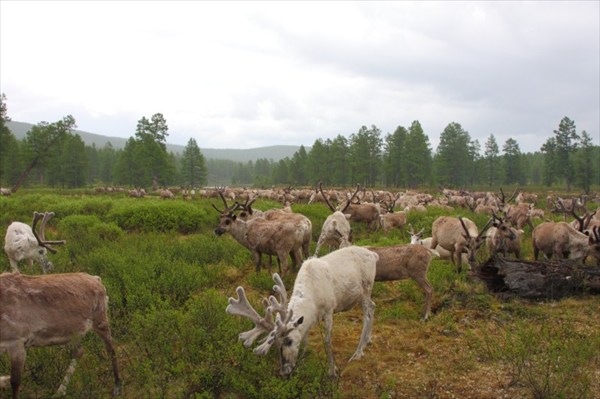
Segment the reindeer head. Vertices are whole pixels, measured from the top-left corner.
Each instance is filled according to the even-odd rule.
[[[253,351],[256,355],[266,355],[274,344],[279,350],[281,369],[279,373],[283,376],[289,376],[295,368],[302,339],[302,336],[297,327],[305,321],[303,316],[294,320],[292,311],[287,310],[287,294],[281,277],[275,272],[273,279],[275,283],[273,289],[279,296],[279,301],[272,295],[267,299],[263,299],[263,305],[265,309],[265,316],[261,317],[250,304],[242,287],[237,288],[238,299],[229,298],[229,304],[226,309],[227,313],[246,317],[255,323],[255,328],[239,334],[239,339],[243,341],[245,347],[250,347],[262,334],[268,334]]]
[[[220,236],[221,235],[229,231],[230,231],[232,224],[236,221],[237,217],[234,213],[241,205],[236,202],[233,206],[229,206],[223,194],[222,190],[218,190],[218,193],[222,200],[225,206],[224,210],[219,210],[213,203],[212,205],[215,210],[220,213],[220,220],[219,225],[215,228],[214,233]]]
[[[57,241],[49,241],[45,239],[45,227],[48,220],[54,216],[54,212],[43,212],[45,213],[34,212],[32,224],[32,232],[39,245],[36,256],[43,269],[44,273],[53,270],[53,265],[47,256],[48,252],[55,253],[58,251],[50,245],[61,245],[67,242],[63,240]],[[39,232],[36,232],[36,224],[40,219],[42,220],[39,228]]]
[[[588,243],[589,243],[591,255],[596,258],[598,264],[600,264],[600,226],[594,226],[589,233]]]
[[[486,237],[484,234],[491,225],[494,219],[490,219],[481,231],[477,236],[471,236],[469,231],[463,220],[463,218],[459,216],[458,218],[464,230],[463,237],[465,238],[466,242],[465,248],[468,255],[468,259],[469,263],[472,267],[475,266],[476,260],[476,254],[478,250],[485,241]]]
[[[422,238],[424,230],[424,228],[423,228],[418,232],[415,233],[413,228],[412,224],[409,224],[410,231],[409,229],[409,231],[411,242],[409,243],[414,244],[419,244],[419,243]]]

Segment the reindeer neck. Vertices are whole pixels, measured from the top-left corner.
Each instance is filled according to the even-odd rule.
[[[241,220],[236,220],[231,223],[231,228],[230,226],[229,232],[233,237],[237,241],[242,245],[247,246],[247,241],[246,236],[248,229],[247,223]]]
[[[300,317],[304,317],[303,323],[298,326],[297,331],[304,337],[313,325],[318,323],[322,317],[317,306],[315,305],[314,301],[300,293],[299,294],[295,287],[294,293],[288,305],[288,310],[293,310],[293,319],[296,320]]]

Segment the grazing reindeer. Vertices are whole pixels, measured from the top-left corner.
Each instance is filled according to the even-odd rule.
[[[214,209],[221,214],[219,224],[214,231],[219,236],[227,232],[231,234],[234,239],[251,251],[256,268],[256,272],[259,272],[262,264],[262,254],[277,255],[283,276],[287,273],[288,265],[288,254],[292,254],[293,266],[300,264],[302,257],[302,250],[305,234],[305,227],[288,221],[268,220],[261,218],[253,218],[245,222],[232,213],[240,207],[239,202],[232,206],[228,206],[223,194],[219,192],[225,206],[225,210],[220,210],[213,204]],[[269,263],[269,274],[271,267]]]
[[[439,257],[441,259],[452,261],[453,256],[451,252],[443,248],[438,244],[435,248],[431,248],[432,237],[423,238],[424,227],[419,232],[415,233],[411,224],[409,224],[409,228],[410,242],[411,244],[423,246],[429,250],[433,256]],[[466,253],[461,253],[461,263],[468,263],[468,257]]]
[[[484,234],[487,229],[492,223],[491,218],[479,234],[475,223],[466,218],[459,217],[441,216],[434,221],[432,225],[432,239],[431,248],[436,248],[438,244],[443,248],[450,251],[452,263],[458,266],[458,272],[460,273],[462,269],[461,253],[466,252],[468,256],[469,265],[474,266],[476,252],[484,242],[485,238]]]
[[[0,386],[4,386],[10,380],[13,399],[18,399],[27,348],[69,344],[74,344],[71,363],[56,394],[64,397],[68,384],[76,366],[77,360],[84,354],[80,342],[89,330],[93,329],[102,339],[112,362],[114,381],[113,396],[118,396],[121,385],[115,352],[112,341],[107,312],[108,298],[99,277],[83,273],[75,273],[29,276],[18,273],[2,273],[0,277],[0,353],[8,352],[11,364],[11,377],[0,377]]]
[[[433,254],[428,248],[420,245],[407,244],[401,245],[382,247],[365,247],[378,254],[379,258],[376,265],[376,270],[375,281],[393,281],[411,278],[416,282],[425,294],[425,301],[422,320],[427,320],[431,312],[431,307],[433,292],[433,287],[427,278],[427,274]]]
[[[34,212],[32,227],[22,222],[14,222],[8,227],[5,238],[5,244],[4,249],[9,259],[10,264],[13,271],[18,272],[18,261],[26,260],[31,268],[34,260],[39,262],[44,273],[52,270],[53,266],[47,256],[48,251],[52,253],[58,252],[51,245],[66,244],[65,240],[57,241],[49,241],[45,239],[44,234],[45,227],[48,220],[54,216],[54,212],[47,212],[43,213]],[[42,219],[38,234],[35,229],[37,222]]]
[[[350,223],[348,221],[351,215],[344,213],[351,202],[348,202],[344,208],[340,210],[336,210],[323,192],[322,184],[320,181],[318,187],[326,204],[333,213],[329,215],[323,224],[321,232],[315,249],[314,256],[318,256],[321,246],[327,244],[332,248],[339,249],[343,241],[350,243],[352,238],[352,232]]]
[[[325,320],[325,347],[330,367],[330,374],[337,375],[337,369],[335,365],[331,348],[331,335],[333,324],[333,313],[348,311],[360,302],[363,309],[363,328],[358,346],[350,361],[361,358],[365,347],[370,341],[375,305],[371,299],[371,293],[375,278],[378,255],[364,248],[350,246],[330,253],[320,258],[311,258],[305,261],[299,271],[294,284],[292,295],[288,305],[286,292],[283,282],[277,273],[273,277],[276,284],[273,288],[280,296],[279,302],[274,296],[262,301],[267,313],[262,318],[249,303],[243,287],[237,287],[238,300],[229,297],[229,304],[226,309],[227,313],[247,317],[255,323],[254,328],[239,335],[245,346],[250,347],[262,334],[268,334],[254,350],[256,355],[265,355],[274,343],[280,349],[281,374],[288,377],[295,368],[301,342],[306,344],[310,328],[321,321]]]

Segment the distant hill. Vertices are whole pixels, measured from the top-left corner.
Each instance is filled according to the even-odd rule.
[[[243,162],[254,161],[258,159],[269,159],[276,162],[287,157],[291,157],[299,150],[300,146],[282,145],[262,147],[247,149],[223,149],[201,148],[203,155],[208,159],[218,159],[231,160],[237,162]],[[75,129],[73,132],[80,135],[85,144],[90,146],[93,144],[98,148],[102,148],[109,142],[115,149],[123,149],[128,139],[91,133]],[[13,121],[8,121],[5,123],[18,140],[25,138],[26,133],[35,125],[28,123]],[[179,154],[183,152],[185,146],[167,143],[167,151]],[[308,152],[310,147],[305,147]]]

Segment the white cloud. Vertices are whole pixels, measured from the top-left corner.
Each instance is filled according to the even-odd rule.
[[[600,31],[599,2],[207,2],[125,1],[113,2],[1,1],[0,68],[1,88],[8,98],[8,115],[14,120],[33,123],[58,120],[71,113],[82,130],[124,137],[132,136],[138,119],[162,112],[170,128],[169,142],[184,144],[193,136],[201,147],[228,147],[245,148],[275,144],[312,145],[315,139],[354,134],[363,125],[377,125],[386,135],[400,125],[408,127],[413,120],[419,120],[435,149],[445,125],[456,121],[482,144],[493,133],[501,146],[508,137],[516,139],[523,151],[536,151],[566,115],[576,122],[579,131],[586,130],[597,142],[600,129]]]

